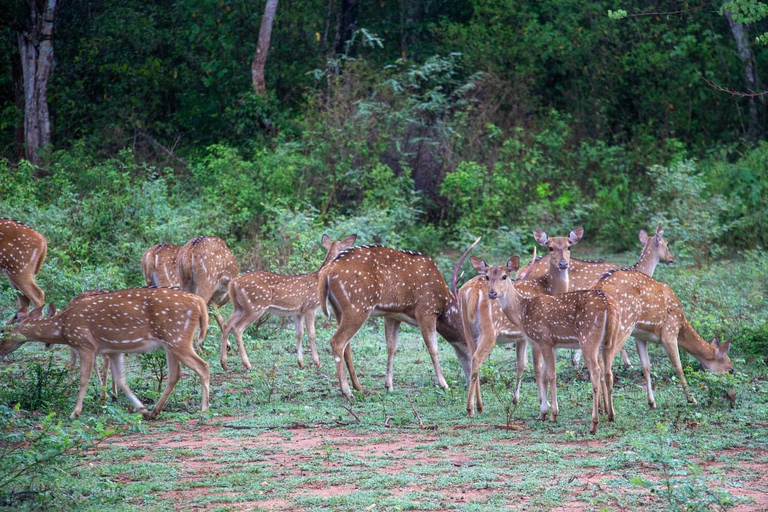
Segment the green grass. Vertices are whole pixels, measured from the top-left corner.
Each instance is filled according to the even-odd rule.
[[[212,325],[203,355],[212,368],[211,411],[199,414],[200,386],[196,376],[185,376],[176,387],[158,421],[144,422],[124,414],[131,406],[122,394],[111,407],[99,404],[96,382],[93,378],[83,416],[116,426],[119,431],[82,455],[64,457],[32,477],[18,480],[4,490],[16,501],[1,501],[12,508],[130,509],[140,506],[154,511],[171,508],[344,510],[547,509],[558,507],[704,510],[765,504],[768,490],[764,476],[768,467],[768,376],[763,354],[743,351],[739,341],[744,332],[758,332],[768,317],[765,295],[768,267],[757,252],[738,261],[720,261],[708,270],[690,270],[683,266],[659,268],[658,277],[671,285],[683,302],[688,316],[706,339],[714,335],[733,338],[734,377],[708,375],[691,356],[683,358],[699,407],[689,406],[660,347],[650,347],[657,409],[648,410],[635,348],[627,345],[635,366],[626,369],[616,360],[616,422],[601,421],[597,435],[588,434],[592,396],[585,369],[573,370],[566,351],[561,352],[558,371],[560,414],[557,423],[536,421],[539,407],[531,371],[526,372],[519,405],[511,414],[514,431],[495,428],[505,422],[514,369],[514,349],[496,347],[483,374],[486,411],[472,419],[466,417],[464,378],[449,344],[440,342],[440,360],[451,390],[437,389],[429,356],[416,329],[404,326],[395,363],[395,391],[387,394],[383,389],[386,354],[382,321],[368,323],[353,340],[355,363],[366,393],[350,404],[340,396],[327,342],[334,329],[317,321],[321,370],[297,368],[293,328],[273,320],[245,336],[253,370],[245,372],[237,356],[230,353],[230,372],[222,372],[218,362],[218,329]],[[12,405],[30,393],[29,361],[45,366],[51,354],[32,342],[0,364],[0,404]],[[157,398],[156,381],[149,370],[142,372],[137,356],[126,356],[129,386],[149,405]],[[42,410],[66,417],[74,406],[75,390],[63,382],[60,391],[66,396]],[[41,412],[20,410],[7,436],[39,424]],[[59,369],[67,358],[67,351],[53,351]],[[737,385],[736,401],[727,400],[723,390]],[[419,429],[409,397],[427,428]],[[74,424],[63,419],[64,429]]]

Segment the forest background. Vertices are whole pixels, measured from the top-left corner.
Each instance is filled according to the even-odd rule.
[[[251,73],[265,1],[176,1],[6,0],[0,8],[0,212],[40,229],[49,240],[49,265],[64,300],[81,291],[83,277],[110,289],[139,284],[138,264],[142,251],[159,240],[180,244],[201,233],[219,236],[230,244],[244,269],[308,270],[320,261],[319,235],[357,233],[360,241],[420,250],[438,257],[484,234],[484,250],[500,258],[530,249],[530,230],[536,226],[560,235],[583,223],[586,242],[613,252],[637,248],[637,231],[662,222],[678,256],[705,267],[712,257],[765,246],[768,186],[767,100],[759,77],[768,76],[767,5],[756,1],[708,2],[589,1],[379,0],[269,1],[276,9],[260,91]],[[44,84],[50,127],[48,141],[32,148],[29,102]],[[23,55],[35,60],[37,91],[31,90]]]

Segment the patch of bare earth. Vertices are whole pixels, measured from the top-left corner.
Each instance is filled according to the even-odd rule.
[[[473,450],[463,447],[425,452],[422,447],[440,440],[440,431],[400,430],[375,434],[360,433],[340,428],[296,428],[276,430],[240,430],[251,434],[234,438],[227,435],[230,431],[223,425],[178,424],[174,431],[164,431],[169,425],[155,427],[150,423],[145,434],[132,434],[110,439],[96,450],[104,451],[117,446],[143,451],[133,462],[165,462],[178,465],[180,487],[165,492],[160,496],[171,506],[178,510],[224,507],[235,510],[296,510],[296,499],[312,497],[324,499],[349,495],[359,491],[353,481],[338,481],[339,467],[329,463],[329,453],[344,453],[364,464],[383,467],[365,470],[391,475],[409,471],[417,465],[447,463],[457,468],[476,464]],[[654,464],[638,463],[631,468],[605,472],[595,469],[577,474],[569,481],[568,502],[553,510],[566,511],[593,508],[595,499],[614,509],[622,509],[620,501],[610,496],[635,496],[634,501],[660,505],[660,497],[632,484],[617,485],[617,481],[626,481],[627,472],[657,483],[664,478],[661,468]],[[768,464],[738,461],[740,487],[724,487],[722,481],[714,480],[711,485],[752,501],[733,510],[768,510]],[[411,493],[415,496],[427,492],[440,494],[439,501],[446,507],[476,502],[485,504],[499,489],[468,486],[436,489],[431,486],[428,479],[387,489],[389,497],[400,497]],[[238,468],[254,462],[271,477],[262,481],[254,481],[246,494],[235,489],[206,486],[205,482],[234,473]],[[593,456],[606,448],[604,440],[587,440],[565,444],[579,447],[568,458]],[[285,495],[275,496],[270,490],[279,480],[292,477],[316,477]],[[701,462],[702,478],[723,474],[722,463]],[[243,452],[248,449],[258,449],[256,460],[245,460],[241,457],[234,462],[225,461],[228,453]],[[529,497],[509,495],[507,507],[524,507]],[[524,438],[500,439],[498,443],[513,444],[527,443]],[[752,452],[751,460],[766,460],[767,451]],[[118,474],[111,478],[117,482],[131,482],[131,476]],[[169,457],[172,450],[189,450],[192,454]],[[319,471],[305,469],[308,463],[320,467]],[[730,451],[724,450],[713,455],[728,456]],[[337,478],[322,480],[331,474]],[[225,418],[224,423],[238,418]],[[356,471],[351,463],[348,471]],[[254,494],[264,497],[254,499]]]

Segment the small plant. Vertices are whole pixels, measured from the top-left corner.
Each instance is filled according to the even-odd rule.
[[[149,371],[154,376],[157,381],[157,388],[156,390],[159,394],[162,390],[162,383],[166,376],[167,364],[165,353],[165,351],[159,350],[140,354],[139,362],[142,371]]]
[[[32,360],[27,363],[26,380],[13,380],[16,385],[0,388],[0,400],[9,406],[16,404],[23,410],[30,411],[36,411],[66,408],[73,384],[69,379],[69,371],[65,368],[56,365],[54,355],[50,354],[46,363],[42,364],[38,361]]]

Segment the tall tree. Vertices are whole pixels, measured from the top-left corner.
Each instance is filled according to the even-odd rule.
[[[24,123],[25,155],[28,160],[36,164],[42,163],[42,153],[50,148],[51,140],[51,126],[47,96],[48,86],[55,64],[54,56],[53,35],[58,0],[28,0],[30,12],[27,24],[17,34],[21,62],[24,98]]]
[[[278,0],[267,0],[263,17],[261,23],[256,52],[251,66],[252,74],[252,83],[255,92],[260,95],[265,95],[266,91],[264,70],[270,46],[272,28],[276,11],[278,4]]]

